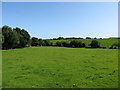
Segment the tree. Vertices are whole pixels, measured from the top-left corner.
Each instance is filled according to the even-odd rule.
[[[98,39],[96,37],[93,39]]]
[[[18,28],[17,26],[16,28],[12,29],[17,32],[19,39],[20,42],[18,46],[20,48],[28,46],[30,46],[30,36],[28,32],[26,30]]]
[[[2,45],[3,49],[7,49],[20,48],[25,47],[30,45],[30,36],[28,32],[26,30],[22,29],[21,29],[17,27],[13,29],[10,27],[6,25],[2,27],[2,41],[3,41]]]
[[[54,43],[50,42],[50,40],[43,40],[43,46],[52,46],[53,44]]]
[[[11,27],[5,25],[5,26],[2,27],[2,34],[4,38],[4,41],[2,45],[3,49],[9,49],[16,48],[16,47],[19,43],[19,38],[16,31],[13,31]]]
[[[66,42],[56,42],[55,46],[56,45],[57,46],[66,47],[70,47],[70,43]]]
[[[118,49],[116,48],[120,49],[120,42],[119,42],[112,44],[110,48],[111,49]]]
[[[59,37],[56,39],[61,40],[65,39],[63,38],[65,37]]]
[[[2,48],[2,44],[4,40],[4,36],[2,34],[2,28],[0,28],[0,51]]]
[[[86,47],[86,44],[84,43],[82,43],[82,47]]]
[[[32,37],[31,40],[31,46],[38,46],[39,44],[39,39],[35,37]]]
[[[40,46],[44,45],[43,44],[43,40],[42,39],[38,39],[39,45]]]
[[[70,43],[66,42],[61,42],[63,47],[70,47]]]
[[[70,46],[73,47],[82,47],[83,46],[81,41],[72,40],[70,43]]]
[[[90,37],[86,37],[86,39],[92,39]]]
[[[100,43],[96,40],[92,40],[90,46],[93,48],[99,48],[100,47]]]
[[[62,46],[62,42],[56,42],[55,46]]]

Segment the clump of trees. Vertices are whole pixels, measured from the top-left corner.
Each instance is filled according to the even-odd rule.
[[[20,48],[26,47],[30,46],[30,36],[28,32],[26,30],[18,28],[19,27],[17,27],[12,30],[15,31],[16,31],[19,39],[19,43],[17,47]]]
[[[7,49],[22,48],[28,46],[29,46],[30,39],[30,35],[29,34],[26,30],[18,28],[13,29],[10,27],[5,25],[5,26],[2,27],[2,49]]]

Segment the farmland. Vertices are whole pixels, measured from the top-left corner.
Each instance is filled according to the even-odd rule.
[[[118,86],[118,49],[97,49],[77,48],[56,47],[31,47],[29,48],[16,49],[4,50],[2,51],[3,59],[3,83],[3,88],[117,88]],[[107,42],[106,46],[110,45]],[[102,40],[101,43],[102,45]]]

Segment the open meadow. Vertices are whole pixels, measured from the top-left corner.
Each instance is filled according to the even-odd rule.
[[[4,50],[2,51],[3,59],[3,88],[53,88],[117,88],[118,86],[118,49],[97,49],[77,48],[56,47],[29,47],[31,48],[16,49]]]
[[[30,88],[37,89],[46,89],[50,88],[56,90],[57,88],[62,89],[71,89],[71,90],[75,89],[84,88],[84,89],[89,88],[93,89],[94,88],[106,89],[108,88],[117,89],[119,85],[118,84],[119,79],[118,76],[118,55],[120,59],[120,56],[117,51],[120,50],[120,38],[118,30],[118,14],[119,8],[118,2],[111,2],[111,0],[107,0],[106,2],[101,1],[97,2],[92,2],[88,0],[84,1],[80,0],[53,1],[47,0],[44,2],[39,0],[35,0],[32,3],[30,0],[24,1],[16,0],[14,1],[4,0],[1,4],[2,10],[1,8],[2,13],[1,17],[2,23],[0,29],[0,51],[2,52],[1,57],[1,63],[0,68],[2,72],[1,73],[0,77],[2,81],[0,83],[3,89],[26,89]]]

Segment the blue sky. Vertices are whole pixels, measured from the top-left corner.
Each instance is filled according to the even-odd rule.
[[[2,5],[2,25],[7,25],[13,27],[11,28],[19,27],[25,29],[29,32],[31,36],[42,38],[53,38],[61,36],[64,37],[110,37],[117,37],[118,35],[118,3],[116,2],[3,2]]]

